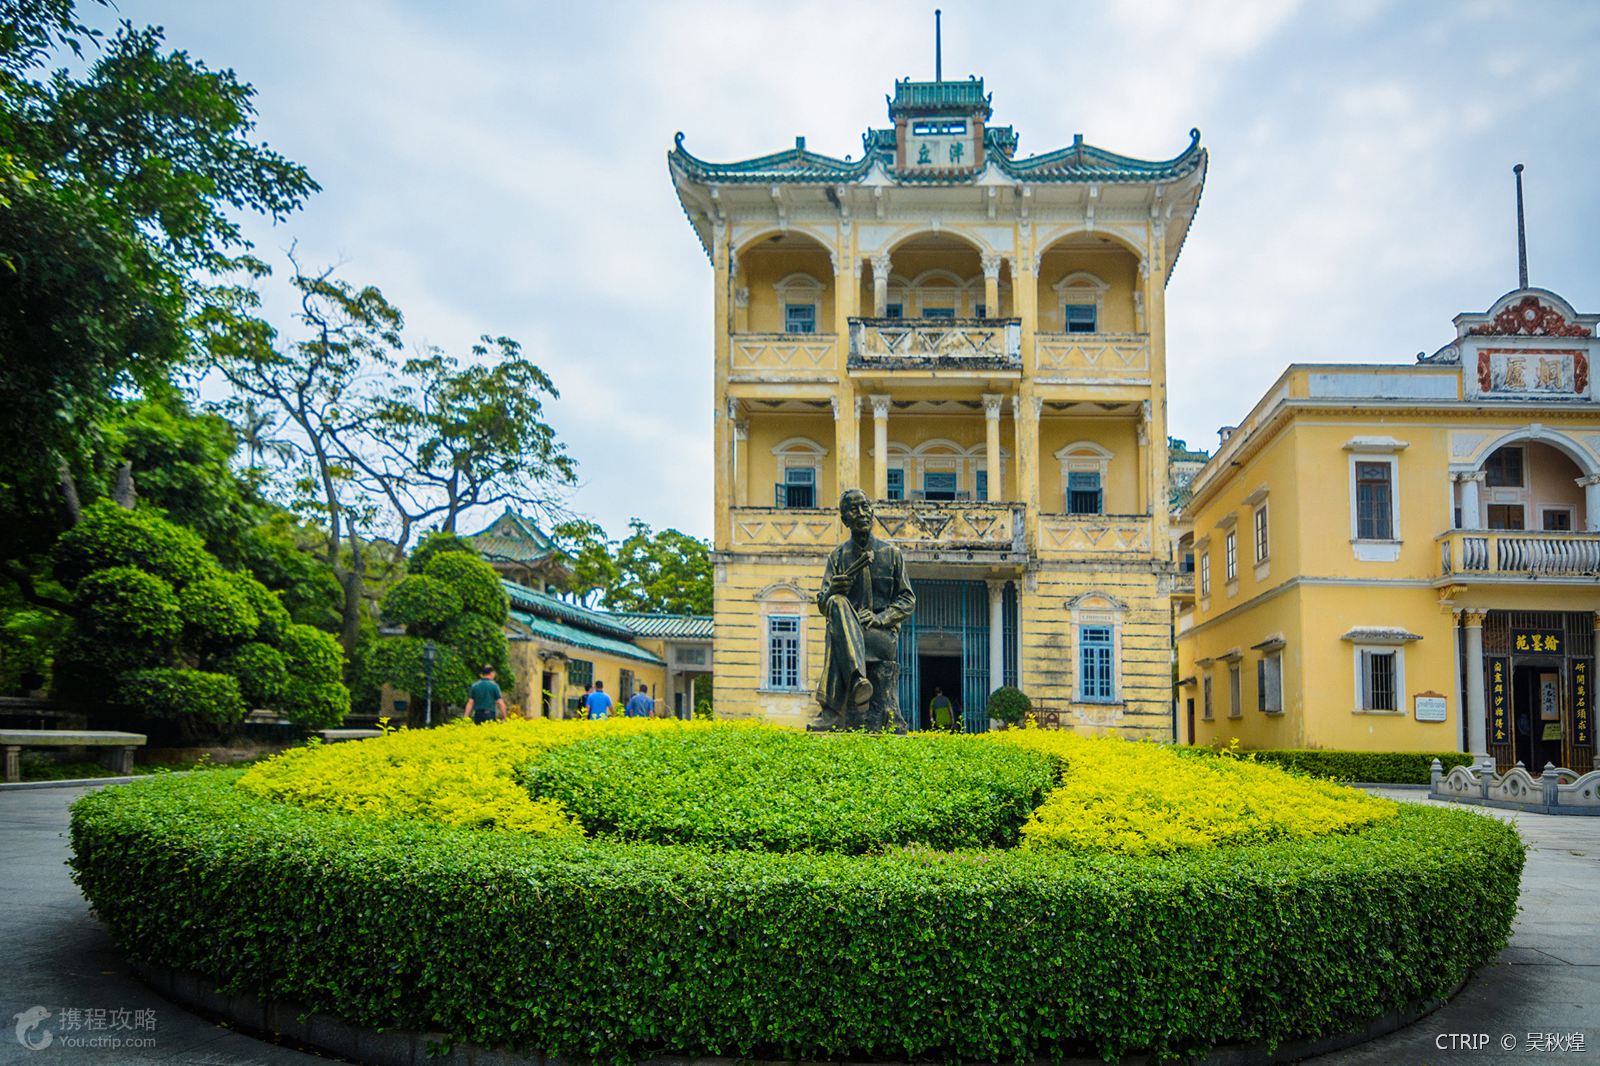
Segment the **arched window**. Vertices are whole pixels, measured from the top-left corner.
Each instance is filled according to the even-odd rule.
[[[786,276],[774,285],[784,316],[784,331],[790,333],[817,333],[823,284],[808,274],[798,272]]]
[[[778,583],[761,590],[756,597],[761,619],[762,659],[761,688],[772,691],[787,692],[803,691],[809,674],[806,659],[806,641],[808,620],[815,612],[809,596],[797,586],[787,583]]]
[[[1076,441],[1065,446],[1054,453],[1060,464],[1065,514],[1073,515],[1104,514],[1104,488],[1112,452],[1091,441]]]
[[[1061,310],[1062,331],[1068,333],[1091,333],[1099,331],[1103,315],[1104,297],[1111,286],[1096,275],[1083,271],[1077,271],[1067,275],[1053,286]]]
[[[825,447],[807,438],[797,437],[784,440],[771,450],[776,460],[775,506],[782,508],[801,508],[808,509],[817,507],[821,464],[828,451]]]

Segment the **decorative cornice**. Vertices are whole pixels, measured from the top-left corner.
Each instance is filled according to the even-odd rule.
[[[1470,328],[1468,334],[1474,336],[1521,336],[1588,337],[1594,335],[1589,327],[1570,322],[1557,310],[1540,302],[1539,297],[1529,294],[1513,305],[1505,307],[1489,322]]]

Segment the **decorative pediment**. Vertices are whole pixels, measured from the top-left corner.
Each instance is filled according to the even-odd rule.
[[[1515,303],[1502,308],[1489,322],[1470,328],[1468,334],[1476,336],[1520,336],[1587,337],[1593,335],[1590,327],[1568,321],[1559,310],[1542,302],[1537,296],[1527,295]]]

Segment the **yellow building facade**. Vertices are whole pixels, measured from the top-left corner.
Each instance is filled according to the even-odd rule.
[[[823,628],[814,603],[825,554],[845,536],[835,508],[842,489],[860,486],[876,501],[879,531],[904,550],[919,607],[901,633],[901,710],[920,725],[936,684],[957,703],[967,729],[987,728],[986,695],[1004,682],[1023,688],[1046,719],[1081,728],[1171,737],[1169,605],[1173,582],[1167,501],[1165,287],[1198,204],[1207,162],[1196,131],[1181,154],[1164,161],[1133,160],[1082,143],[1020,159],[1014,129],[991,125],[991,100],[977,80],[895,83],[887,128],[869,130],[854,161],[794,148],[738,163],[710,163],[688,153],[681,134],[668,160],[677,195],[714,269],[715,666],[717,713],[810,723]]]
[[[1179,740],[1205,744],[1374,750],[1462,750],[1493,759],[1503,771],[1520,761],[1536,774],[1548,762],[1584,773],[1593,767],[1591,682],[1600,596],[1600,409],[1590,377],[1600,316],[1580,314],[1553,292],[1523,287],[1502,297],[1486,312],[1456,316],[1456,339],[1414,365],[1290,365],[1191,483],[1192,496],[1179,517],[1180,553],[1193,556],[1192,581],[1177,596]]]

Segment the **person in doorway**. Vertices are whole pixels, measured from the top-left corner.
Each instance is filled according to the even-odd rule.
[[[954,708],[948,697],[943,694],[941,687],[936,686],[930,705],[930,719],[934,724],[935,728],[946,731],[954,731]]]
[[[468,699],[463,716],[479,724],[506,719],[506,705],[502,692],[495,679],[497,673],[492,665],[484,665],[479,672],[479,679],[470,686]]]
[[[585,698],[589,719],[603,719],[608,718],[613,704],[611,697],[604,690],[602,681],[595,680],[592,691]]]
[[[649,695],[647,686],[641,682],[637,692],[630,698],[625,706],[625,717],[652,717],[655,710],[655,703]]]

